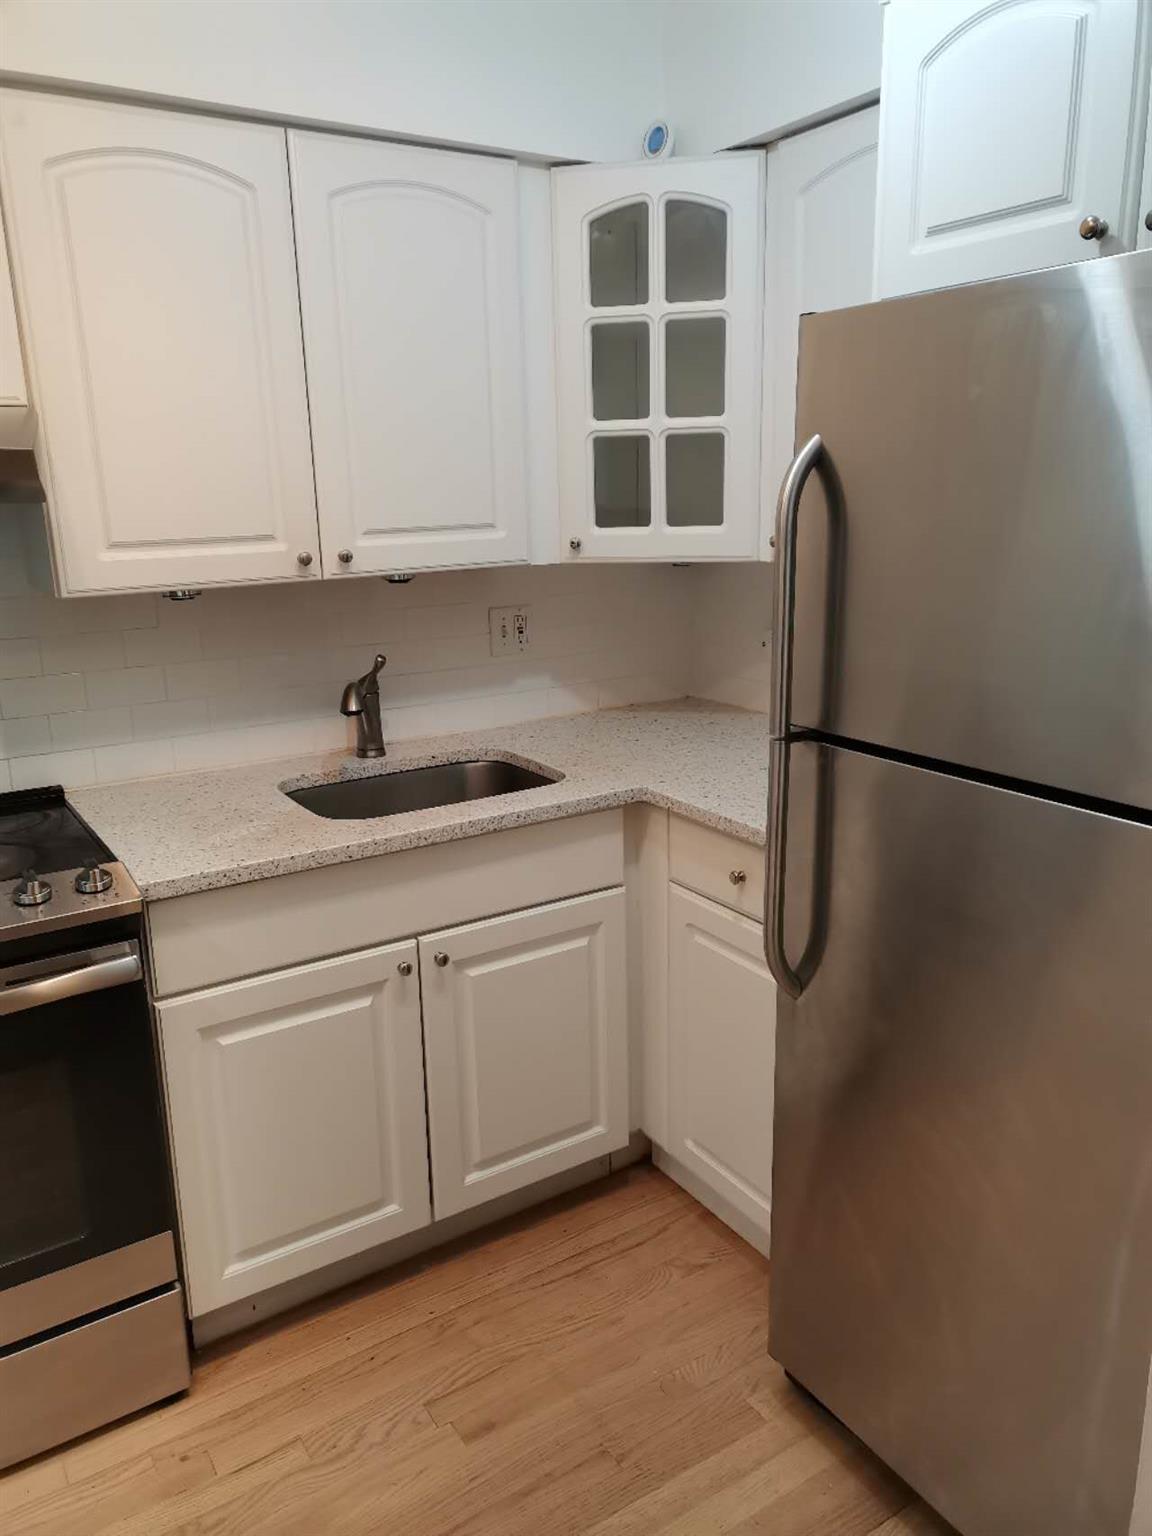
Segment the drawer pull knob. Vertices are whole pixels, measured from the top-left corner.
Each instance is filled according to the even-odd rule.
[[[450,958],[446,952],[438,951],[433,956],[435,965],[441,968],[448,966]]]
[[[729,874],[730,881],[735,887],[743,886],[747,880],[747,875],[745,870],[741,869],[732,869]]]
[[[400,962],[397,967],[398,972],[401,977],[408,977],[412,974],[413,968],[411,961],[404,960]]]

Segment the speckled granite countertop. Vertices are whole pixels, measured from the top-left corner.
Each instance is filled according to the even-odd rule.
[[[767,786],[768,724],[766,715],[693,700],[546,719],[483,731],[397,742],[383,761],[363,762],[336,752],[81,790],[69,795],[76,807],[128,868],[148,900],[157,900],[645,800],[752,843],[764,843]],[[366,820],[335,820],[319,817],[287,798],[280,786],[289,788],[478,757],[495,757],[562,775],[555,783],[513,794]]]

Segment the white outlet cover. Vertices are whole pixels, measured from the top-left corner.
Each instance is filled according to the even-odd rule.
[[[530,649],[531,622],[531,605],[522,605],[489,609],[490,654],[495,657],[524,654]]]

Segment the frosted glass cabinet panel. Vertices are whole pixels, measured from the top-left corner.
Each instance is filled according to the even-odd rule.
[[[635,321],[596,323],[590,329],[593,415],[599,420],[647,418],[650,407],[650,327],[647,321]]]
[[[561,521],[564,548],[569,558],[675,560],[756,558],[759,526],[758,483],[761,339],[763,155],[754,153],[654,164],[575,167],[553,171]]]
[[[647,303],[649,292],[650,211],[647,202],[637,202],[609,210],[591,221],[589,227],[589,301],[593,308]]]

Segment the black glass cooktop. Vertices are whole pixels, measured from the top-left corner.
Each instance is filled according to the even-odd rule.
[[[68,804],[61,786],[49,787],[0,793],[0,881],[16,880],[30,868],[41,874],[78,868],[91,861],[103,862],[111,857],[109,851]]]

